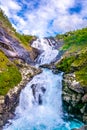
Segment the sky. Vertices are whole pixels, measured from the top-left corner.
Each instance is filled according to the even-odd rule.
[[[10,20],[12,24],[16,29],[17,31],[22,33],[25,34],[33,35],[41,37],[53,36],[57,34],[65,33],[65,32],[74,30],[79,29],[85,27],[87,27],[87,0],[0,0],[0,8],[2,8]]]

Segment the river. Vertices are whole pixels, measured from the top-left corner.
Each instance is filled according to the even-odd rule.
[[[21,92],[20,97],[19,104],[16,109],[15,114],[16,115],[13,120],[9,120],[10,124],[6,124],[3,129],[6,130],[70,130],[73,128],[78,128],[84,124],[72,116],[71,117],[66,113],[63,111],[62,102],[62,95],[61,97],[62,91],[62,77],[63,73],[54,74],[51,70],[47,69],[41,69],[44,71],[40,74],[35,76],[26,86]],[[37,61],[36,67],[40,67],[38,66],[46,63],[50,64],[49,63],[54,60],[59,53],[57,49],[56,50],[53,44],[52,46],[52,43],[47,41],[46,39],[40,39],[42,40],[37,39],[32,45],[32,46],[41,50],[42,52],[40,56]]]

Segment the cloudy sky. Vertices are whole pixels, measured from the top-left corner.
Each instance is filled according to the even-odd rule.
[[[17,31],[27,34],[29,34],[36,35],[40,37],[54,35],[59,33],[63,33],[68,31],[73,30],[87,26],[87,0],[0,0],[0,6],[5,12],[5,13],[9,18],[14,27],[18,30]]]

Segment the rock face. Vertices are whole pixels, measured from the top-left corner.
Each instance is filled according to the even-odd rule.
[[[75,76],[72,72],[72,74],[68,74],[64,75],[63,84],[63,90],[62,95],[63,101],[65,108],[69,113],[73,114],[78,118],[84,122],[87,123],[87,94],[85,90],[85,88],[83,88],[80,84],[80,83],[75,80]]]
[[[19,42],[19,41],[16,40],[16,39],[9,35],[8,34],[5,30],[5,28],[4,30],[1,26],[0,28],[0,49],[10,58],[17,58],[21,59],[26,62],[29,63],[35,62],[34,61],[36,57],[37,59],[38,54],[39,56],[39,51],[36,49],[32,48],[32,50],[28,51],[24,48],[22,46]]]
[[[22,64],[21,68],[20,69],[22,76],[22,81],[16,86],[12,89],[10,89],[6,96],[0,96],[0,128],[2,128],[2,127],[7,121],[9,119],[14,117],[14,112],[15,108],[17,105],[19,101],[19,95],[21,91],[33,76],[40,73],[41,71],[40,69],[36,69],[36,68],[29,66],[31,65],[26,64]]]

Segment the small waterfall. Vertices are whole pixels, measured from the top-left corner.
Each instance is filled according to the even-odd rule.
[[[2,129],[7,130],[70,130],[73,128],[80,127],[82,124],[82,122],[78,121],[79,120],[73,118],[69,119],[67,114],[66,113],[64,114],[62,107],[62,99],[61,95],[62,91],[62,74],[64,73],[53,74],[53,72],[51,70],[47,69],[43,69],[43,72],[40,74],[36,76],[27,84],[25,88],[21,91],[19,104],[17,108],[16,107],[15,115],[16,115],[14,119],[13,120],[9,120],[10,124],[8,127],[8,124]],[[38,59],[38,66],[41,64],[48,63],[52,62],[54,58],[58,55],[58,50],[56,50],[52,44],[52,41],[50,44],[49,41],[46,39],[40,39],[42,40],[37,39],[37,40],[33,42],[32,46],[41,50],[42,52],[42,53]]]
[[[57,51],[59,50],[55,49],[55,44],[52,44],[51,40],[49,39],[37,39],[37,40],[33,42],[32,47],[36,48],[42,51],[42,53],[39,58],[38,57],[37,63],[41,65],[44,64],[48,64],[52,62],[57,56],[59,52]]]

